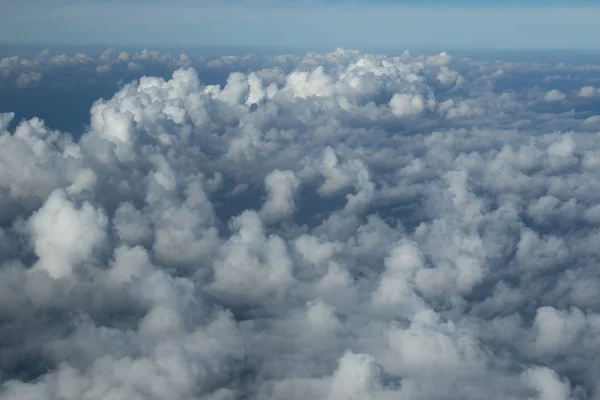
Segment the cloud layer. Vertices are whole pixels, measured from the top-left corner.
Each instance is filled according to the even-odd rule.
[[[600,399],[600,305],[598,264],[600,165],[597,90],[588,79],[599,67],[473,61],[448,55],[388,57],[338,49],[333,53],[263,58],[226,57],[204,62],[220,69],[235,68],[223,86],[204,84],[185,56],[171,78],[145,77],[122,86],[111,98],[98,100],[91,106],[89,126],[80,136],[56,131],[35,117],[8,131],[14,113],[0,114],[0,399],[399,399]],[[118,66],[137,69],[138,57],[107,54],[102,66],[81,55],[64,61],[90,63],[97,75]],[[27,71],[19,58],[8,74],[16,85],[43,83],[43,72]],[[542,72],[546,85],[524,87],[518,78]],[[563,85],[569,75],[578,87]]]

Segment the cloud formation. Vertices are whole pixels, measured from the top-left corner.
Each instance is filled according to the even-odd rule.
[[[54,130],[39,119],[24,120],[11,130],[12,113],[0,113],[0,399],[392,399],[600,399],[600,308],[598,260],[599,137],[589,90],[517,85],[516,78],[535,73],[584,76],[598,67],[472,61],[446,55],[389,57],[339,49],[333,53],[263,58],[227,57],[206,61],[206,68],[236,69],[222,86],[203,83],[188,56],[176,59],[184,65],[167,78],[146,76],[122,86],[112,97],[91,104],[89,127],[79,136]],[[98,75],[161,55],[105,52],[95,63],[83,55],[53,60],[60,65],[88,65]]]

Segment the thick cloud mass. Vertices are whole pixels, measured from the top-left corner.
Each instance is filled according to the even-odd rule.
[[[600,67],[471,61],[447,55],[387,57],[337,49],[335,53],[272,57],[259,66],[248,57],[225,57],[205,63],[234,71],[223,86],[205,84],[188,64],[169,78],[144,77],[125,85],[110,98],[93,103],[87,131],[74,135],[56,131],[35,117],[10,128],[14,113],[0,113],[0,400],[321,399],[537,399],[541,400],[600,399],[600,226],[600,122],[597,90],[590,78]],[[95,70],[100,75],[123,63],[131,70],[141,68],[140,56],[106,54]],[[15,85],[43,83],[43,76],[30,71],[18,73]],[[546,86],[523,86],[528,74],[544,74]],[[52,63],[90,62],[82,55]],[[12,69],[10,60],[1,61],[0,71]],[[570,78],[578,87],[563,85]]]

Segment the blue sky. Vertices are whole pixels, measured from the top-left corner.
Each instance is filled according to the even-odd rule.
[[[269,0],[228,1],[188,0],[0,0],[3,10],[0,20],[0,37],[4,42],[53,45],[66,44],[82,45],[207,46],[346,47],[366,49],[403,48],[493,49],[600,49],[600,7],[590,0],[560,1],[547,0],[511,1],[441,0],[352,2],[343,0],[298,2]]]

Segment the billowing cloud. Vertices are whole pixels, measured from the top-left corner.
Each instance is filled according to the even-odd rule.
[[[592,86],[586,86],[581,88],[578,94],[578,96],[583,97],[592,97],[599,96],[600,94],[600,89],[598,89]]]
[[[332,53],[259,57],[224,57],[203,61],[186,55],[173,57],[149,51],[133,54],[108,50],[97,57],[41,55],[27,73],[22,58],[1,60],[0,71],[11,79],[36,70],[41,76],[27,85],[43,84],[49,66],[86,69],[88,77],[121,73],[157,61],[175,70],[170,78],[146,76],[122,85],[113,95],[92,103],[87,128],[72,134],[51,129],[39,118],[13,122],[13,112],[0,115],[0,399],[332,399],[600,399],[600,304],[599,241],[600,140],[589,77],[598,67],[477,61],[446,55],[389,57],[339,49]],[[205,83],[201,74],[209,69],[232,72],[221,84]],[[576,88],[559,86],[552,74],[576,77]],[[536,76],[530,87],[522,87],[523,76]]]
[[[553,101],[561,101],[565,99],[566,95],[560,91],[555,89],[549,90],[551,91],[546,92],[544,96],[544,100],[552,102]]]

